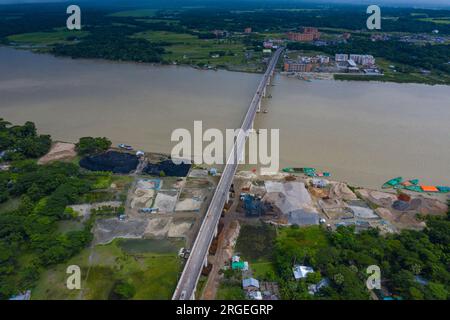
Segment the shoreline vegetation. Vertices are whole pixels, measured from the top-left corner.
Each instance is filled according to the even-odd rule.
[[[48,4],[45,11],[33,16],[36,5],[18,6],[0,6],[0,44],[40,52],[67,57],[168,65],[184,65],[205,70],[223,70],[254,73],[263,73],[267,56],[264,50],[263,42],[272,38],[286,42],[287,32],[301,29],[301,25],[317,27],[322,34],[321,40],[328,44],[320,45],[304,42],[287,42],[288,50],[302,50],[305,55],[322,53],[333,57],[335,53],[354,52],[374,55],[384,76],[335,75],[334,80],[375,81],[450,85],[450,63],[449,59],[450,45],[450,24],[442,23],[438,12],[424,9],[384,8],[385,15],[393,18],[385,21],[381,32],[371,32],[360,29],[365,23],[366,16],[359,6],[344,6],[338,10],[311,7],[304,10],[296,8],[269,8],[262,10],[250,8],[240,13],[227,8],[182,9],[140,8],[124,10],[120,7],[90,7],[85,9],[86,22],[80,31],[67,31],[58,16],[62,4]],[[440,43],[431,43],[432,31],[438,28]],[[375,41],[370,39],[374,34],[384,39]],[[348,39],[342,40],[342,33],[347,34]],[[317,17],[317,10],[321,11],[321,16]],[[251,28],[250,32],[245,32],[246,28]]]

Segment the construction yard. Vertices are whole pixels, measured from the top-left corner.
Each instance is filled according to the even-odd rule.
[[[176,166],[168,163],[168,157],[158,154],[147,154],[136,158],[133,153],[116,150],[109,151],[89,158],[89,162],[83,173],[85,179],[92,182],[93,189],[84,195],[74,204],[67,207],[65,211],[73,217],[73,221],[62,221],[57,227],[62,233],[81,229],[87,223],[93,222],[92,232],[93,236],[92,244],[69,262],[78,265],[82,268],[82,290],[76,294],[68,291],[60,280],[66,277],[65,271],[66,265],[57,265],[43,275],[32,295],[32,299],[114,299],[114,289],[117,284],[125,281],[137,289],[133,299],[169,299],[174,289],[178,275],[182,268],[183,258],[179,256],[180,249],[191,247],[218,179],[210,175],[207,169],[191,169],[189,165]],[[48,154],[40,160],[44,163],[63,159],[72,160],[73,144],[56,143]],[[114,168],[117,173],[102,170],[106,168]],[[156,173],[148,175],[148,171]]]
[[[185,165],[177,166],[171,165],[166,157],[154,154],[146,154],[136,159],[129,152],[125,158],[115,152],[95,157],[95,167],[102,167],[104,159],[110,167],[132,168],[127,161],[133,162],[133,171],[121,174],[99,171],[86,171],[85,178],[93,182],[94,190],[84,195],[78,203],[68,207],[66,211],[76,217],[75,224],[62,223],[59,227],[63,232],[75,230],[94,217],[92,245],[72,260],[87,270],[84,282],[85,289],[74,299],[109,299],[116,283],[125,279],[137,288],[134,299],[169,298],[184,261],[190,255],[182,250],[191,248],[220,175],[207,169]],[[405,229],[421,230],[425,227],[424,216],[444,215],[448,211],[445,195],[418,194],[404,190],[400,191],[394,189],[383,191],[355,187],[326,178],[312,178],[305,175],[295,175],[284,173],[268,176],[260,176],[253,172],[243,171],[237,173],[230,191],[229,201],[225,204],[217,235],[209,249],[208,266],[204,268],[195,296],[205,299],[225,298],[230,299],[259,299],[271,300],[280,298],[279,284],[274,281],[275,270],[271,255],[273,249],[271,245],[287,226],[322,228],[334,230],[340,226],[355,226],[355,232],[377,227],[381,233],[392,234]],[[62,298],[64,289],[52,285],[62,277],[63,266],[56,266],[53,273],[47,273],[41,280],[33,297]],[[49,154],[40,161],[49,162],[54,158],[69,157],[73,146],[56,143]],[[256,280],[262,291],[260,295],[241,287],[242,278]],[[138,277],[144,277],[146,283],[154,283],[146,288],[140,285]],[[162,265],[170,266],[167,272],[154,271]],[[129,262],[131,267],[122,267]],[[154,278],[155,272],[161,276]]]
[[[436,216],[444,216],[448,209],[446,195],[418,194],[404,190],[400,191],[394,189],[383,191],[352,187],[344,183],[322,178],[313,178],[303,175],[292,175],[288,173],[281,173],[271,176],[259,176],[252,172],[237,172],[230,194],[230,202],[226,204],[219,227],[219,235],[214,239],[210,252],[208,267],[204,269],[204,276],[208,276],[200,297],[204,299],[224,298],[228,299],[241,298],[270,300],[279,298],[278,285],[272,281],[275,272],[270,258],[271,250],[268,245],[275,240],[262,239],[272,233],[264,228],[260,224],[281,228],[293,225],[304,227],[316,226],[334,230],[340,226],[354,226],[356,232],[373,228],[379,229],[382,234],[393,234],[405,229],[421,230],[426,226],[422,218],[429,215]],[[258,278],[262,295],[257,297],[253,292],[245,292],[240,281],[245,278]],[[232,262],[236,255],[246,260],[248,267],[240,273],[234,270]],[[403,199],[403,207],[399,207],[399,199]]]

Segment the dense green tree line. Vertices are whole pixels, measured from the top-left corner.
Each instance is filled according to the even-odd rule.
[[[99,137],[93,138],[95,137],[84,137],[79,139],[79,141],[76,145],[76,150],[78,154],[83,156],[86,155],[90,155],[99,153],[103,152],[107,150],[111,147],[111,141],[108,139],[104,137],[103,138]]]
[[[287,236],[278,239],[275,244],[274,259],[284,298],[293,299],[312,299],[307,290],[308,284],[317,283],[320,278],[325,277],[330,280],[330,285],[324,288],[314,297],[321,299],[369,299],[369,293],[366,287],[367,267],[371,265],[377,265],[381,268],[382,285],[390,291],[404,299],[448,299],[450,295],[450,250],[448,245],[450,240],[450,214],[444,218],[427,218],[427,228],[423,231],[404,230],[399,234],[384,236],[380,235],[377,230],[373,229],[359,233],[355,233],[353,228],[347,227],[341,227],[335,232],[330,232],[320,229],[312,236],[301,229],[294,227],[287,231]],[[304,264],[312,266],[316,272],[308,276],[306,280],[294,281],[292,274],[292,268],[294,263]],[[325,241],[317,241],[322,237]]]
[[[73,219],[71,212],[66,210],[67,205],[75,203],[85,194],[92,190],[95,182],[83,176],[78,166],[72,163],[56,162],[45,165],[38,165],[34,159],[23,159],[10,162],[11,168],[7,171],[0,172],[0,203],[11,199],[20,200],[18,208],[0,212],[0,299],[5,299],[26,289],[30,289],[43,270],[51,265],[64,262],[85,247],[91,240],[91,234],[92,220],[88,222],[82,230],[63,233],[59,232],[57,227],[60,220]],[[27,123],[23,126],[13,126],[2,121],[2,133],[6,132],[13,137],[13,143],[20,145],[16,140],[38,137],[33,123]],[[30,153],[20,153],[21,157],[28,158]]]
[[[253,10],[239,12],[234,9],[209,7],[186,10],[179,12],[178,18],[181,20],[181,24],[191,29],[209,30],[220,29],[242,32],[244,28],[251,26],[255,32],[276,31],[291,29],[297,29],[303,26],[312,26],[320,28],[332,28],[352,30],[366,30],[366,21],[368,16],[366,12],[367,6],[336,6],[332,8],[312,7],[307,10],[289,10],[288,5],[284,4],[279,6],[285,10],[277,10],[277,8],[267,8],[263,10],[251,11]],[[429,33],[435,29],[439,29],[442,34],[450,34],[450,25],[440,24],[438,25],[432,22],[419,20],[414,14],[420,13],[427,17],[450,17],[450,11],[442,10],[416,10],[408,8],[382,8],[383,17],[393,17],[382,21],[382,32]],[[299,5],[298,8],[305,8],[307,5]]]
[[[9,188],[9,195],[20,198],[20,206],[15,210],[4,212],[0,215],[0,269],[4,271],[0,273],[0,298],[6,298],[19,291],[28,288],[39,275],[42,269],[47,266],[65,261],[87,245],[91,239],[90,226],[86,226],[84,230],[70,232],[62,234],[57,231],[57,221],[72,218],[65,213],[66,206],[75,202],[83,194],[91,189],[90,183],[80,178],[77,165],[67,163],[56,163],[44,166],[39,166],[28,162],[24,164],[13,165],[11,177],[12,184]],[[19,261],[24,256],[32,256],[31,263],[25,265]]]
[[[1,156],[0,161],[11,160],[18,160],[28,158],[36,158],[45,154],[49,151],[51,144],[50,136],[46,135],[38,135],[34,123],[28,122],[21,126],[17,125],[13,126],[8,122],[1,118],[0,119],[0,152],[5,152]]]

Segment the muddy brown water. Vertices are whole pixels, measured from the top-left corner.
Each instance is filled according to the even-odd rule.
[[[22,123],[28,120],[35,122],[41,132],[48,133],[58,140],[74,141],[83,136],[107,136],[116,144],[125,143],[151,152],[169,152],[175,144],[170,141],[171,132],[177,128],[193,129],[193,120],[203,120],[205,128],[212,127],[222,129],[239,127],[261,75],[219,71],[201,71],[186,67],[174,67],[58,58],[0,47],[0,116],[14,123]],[[256,128],[279,128],[281,140],[280,149],[281,166],[311,166],[331,171],[335,179],[370,187],[377,187],[394,176],[423,179],[426,184],[450,185],[450,87],[409,84],[323,81],[306,82],[277,75],[275,86],[270,89],[273,97],[263,104],[270,113],[257,115]]]

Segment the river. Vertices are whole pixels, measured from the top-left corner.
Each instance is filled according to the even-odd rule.
[[[14,123],[22,123],[27,120],[34,121],[41,132],[48,133],[58,140],[75,141],[82,136],[107,136],[115,143],[126,143],[148,151],[169,152],[174,144],[170,142],[171,132],[177,128],[193,129],[193,120],[203,120],[204,126],[222,129],[238,127],[260,79],[260,75],[218,71],[201,71],[186,67],[144,65],[140,64],[66,59],[0,47],[0,116]],[[334,178],[362,186],[377,187],[388,179],[399,175],[409,178],[420,178],[425,183],[450,186],[450,87],[370,82],[343,82],[322,80],[307,82],[278,75],[271,90],[273,98],[266,100],[263,108],[270,111],[266,114],[259,114],[255,126],[261,128],[280,128],[280,150],[281,166],[312,166],[332,172]]]

